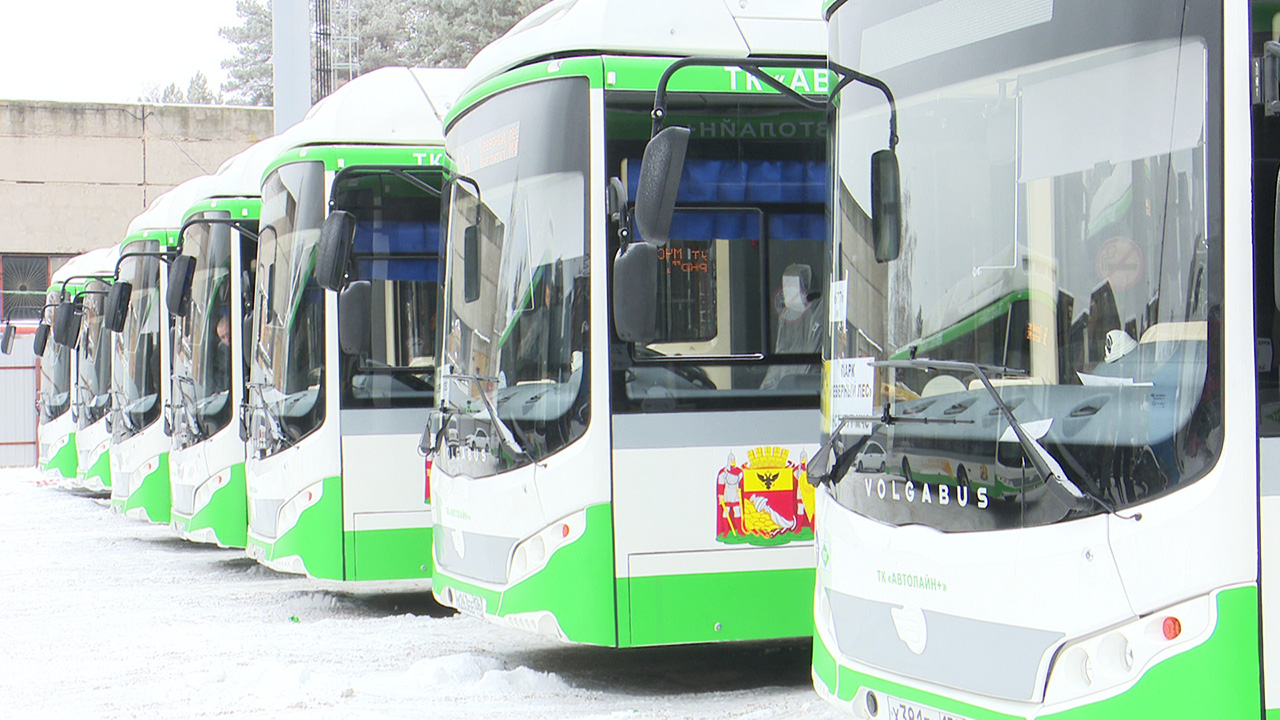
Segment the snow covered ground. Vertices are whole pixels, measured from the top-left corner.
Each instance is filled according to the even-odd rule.
[[[841,718],[809,686],[809,642],[752,643],[617,651],[559,644],[455,614],[435,603],[427,587],[388,584],[352,586],[275,573],[234,552],[177,540],[167,528],[115,516],[102,502],[41,483],[34,469],[0,470],[0,718],[454,718]]]

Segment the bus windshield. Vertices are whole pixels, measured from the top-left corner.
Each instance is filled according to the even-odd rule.
[[[754,94],[747,99],[729,94],[678,92],[670,94],[666,125],[688,127],[691,133],[669,239],[659,250],[658,339],[634,348],[613,405],[616,412],[664,412],[775,407],[816,408],[821,380],[820,356],[826,328],[826,300],[820,286],[826,272],[827,125],[826,111],[808,109],[780,93]],[[642,155],[650,135],[654,93],[617,91],[606,95],[608,174],[623,181],[630,203],[635,201]]]
[[[258,448],[268,454],[280,451],[317,429],[324,419],[325,338],[324,333],[324,294],[313,275],[316,247],[325,212],[324,165],[318,161],[287,164],[272,172],[264,182],[254,308],[254,338],[251,354],[251,401],[255,414],[253,425]]]
[[[845,297],[844,308],[833,314],[832,358],[835,365],[857,358],[906,361],[875,369],[873,415],[895,422],[846,423],[836,496],[853,510],[894,524],[921,523],[947,530],[978,530],[1043,523],[1131,506],[1200,478],[1216,460],[1221,442],[1220,353],[1221,210],[1213,201],[1220,178],[1221,86],[1211,69],[1221,38],[1219,8],[1163,3],[1056,2],[994,3],[989,12],[958,14],[956,1],[865,0],[845,6],[832,22],[833,63],[880,78],[897,97],[903,224],[900,254],[890,262],[876,263],[871,243],[869,158],[886,144],[889,113],[883,94],[864,85],[850,84],[838,98],[837,192],[831,295]],[[1074,507],[1054,502],[992,395],[999,397],[1052,463],[1089,498]],[[972,370],[941,370],[927,359],[987,365],[991,389]],[[843,404],[832,399],[832,429],[839,424]]]
[[[39,400],[40,420],[43,424],[52,421],[68,411],[70,406],[71,364],[71,353],[70,349],[53,341],[51,337],[47,340],[45,353],[40,361],[41,383]],[[48,303],[53,306],[62,298],[56,289],[51,289],[48,296]],[[47,309],[44,314],[44,322],[51,323],[52,311]]]
[[[112,368],[114,389],[118,394],[117,399],[121,420],[115,424],[113,438],[116,443],[127,439],[156,421],[162,412],[159,399],[160,375],[160,339],[162,312],[159,289],[160,260],[156,257],[135,256],[126,258],[120,264],[119,280],[133,284],[124,328],[116,337],[115,360]],[[124,252],[158,253],[158,241],[139,241],[129,245]]]
[[[110,335],[103,321],[102,310],[108,284],[98,281],[91,281],[82,295],[83,313],[78,351],[78,377],[77,390],[81,409],[78,422],[80,428],[88,427],[105,416],[110,409],[110,382],[111,366]]]
[[[374,169],[354,169],[340,174],[334,181],[333,208],[353,213],[356,223],[353,241],[353,291],[368,294],[368,315],[360,319],[361,332],[350,342],[343,341],[341,408],[393,407],[430,407],[434,396],[435,357],[439,318],[437,310],[439,274],[441,171],[405,170],[404,176]],[[344,306],[350,296],[343,292],[339,300],[344,326],[352,326],[349,307]],[[434,193],[406,179],[409,174],[432,189]]]
[[[585,78],[563,78],[520,86],[490,98],[459,119],[448,134],[448,149],[466,179],[453,184],[448,227],[447,298],[441,392],[443,405],[450,415],[449,449],[439,460],[447,473],[481,477],[524,465],[554,453],[582,435],[588,420],[586,368],[588,303],[587,207],[589,163],[588,84]],[[475,452],[453,453],[459,443]]]
[[[186,314],[174,326],[173,383],[175,401],[178,405],[178,418],[175,424],[175,445],[180,448],[187,447],[225,428],[232,417],[232,402],[230,396],[232,371],[231,318],[232,307],[230,284],[231,262],[231,229],[228,225],[199,222],[206,218],[230,218],[226,211],[212,211],[199,214],[183,233],[183,253],[195,258],[190,301]]]

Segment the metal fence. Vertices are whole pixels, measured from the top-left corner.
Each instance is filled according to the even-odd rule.
[[[18,325],[11,355],[0,354],[0,467],[34,466],[38,460],[37,429],[38,418],[35,407],[39,374],[37,360],[32,351],[34,326]]]

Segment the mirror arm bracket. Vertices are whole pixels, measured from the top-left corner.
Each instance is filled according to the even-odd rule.
[[[895,149],[899,139],[897,130],[898,124],[896,101],[891,90],[885,82],[877,78],[859,72],[831,61],[828,65],[842,76],[833,88],[830,96],[833,101],[846,86],[855,82],[880,90],[884,95],[890,110],[889,128],[890,132],[889,143],[889,149]]]
[[[682,68],[695,66],[726,67],[736,67],[752,75],[773,89],[790,97],[805,106],[814,109],[825,109],[828,103],[826,99],[816,100],[799,93],[766,72],[764,66],[795,68],[828,69],[827,60],[809,60],[792,57],[694,57],[678,58],[666,68],[660,78],[655,92],[651,135],[656,136],[663,128],[667,113],[667,87],[672,76]]]

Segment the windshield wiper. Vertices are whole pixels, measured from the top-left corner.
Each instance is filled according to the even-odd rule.
[[[195,389],[195,378],[186,373],[176,373],[172,376],[183,387],[178,390],[177,406],[181,408],[182,414],[182,421],[188,430],[198,442],[205,440],[207,436],[197,418],[193,407],[194,401],[191,395],[187,392],[187,388]]]
[[[453,380],[463,380],[471,382],[478,389],[482,404],[493,426],[497,429],[499,438],[503,446],[509,451],[516,455],[522,456],[531,461],[537,461],[522,445],[517,439],[515,432],[500,419],[484,388],[483,383],[492,382],[496,384],[497,379],[474,375],[452,374],[443,374],[441,378],[442,382]],[[526,445],[529,440],[525,439]]]
[[[264,391],[268,387],[272,387],[268,383],[251,381],[246,384],[250,390],[257,394],[260,402],[256,407],[251,406],[250,410],[256,410],[269,421],[266,426],[271,436],[270,441],[273,445],[278,446],[288,439],[281,423],[269,407]]]
[[[1113,515],[1118,511],[1112,504],[1098,495],[1078,485],[1069,478],[1061,465],[1015,417],[1012,410],[1003,399],[991,381],[989,373],[1001,376],[1027,377],[1026,371],[1019,369],[987,365],[972,362],[931,360],[926,358],[915,358],[906,360],[875,361],[871,364],[876,367],[908,369],[917,368],[969,372],[976,375],[1008,424],[1020,446],[1038,474],[1050,482],[1050,487],[1058,489],[1072,506],[1083,510],[1091,501]]]

